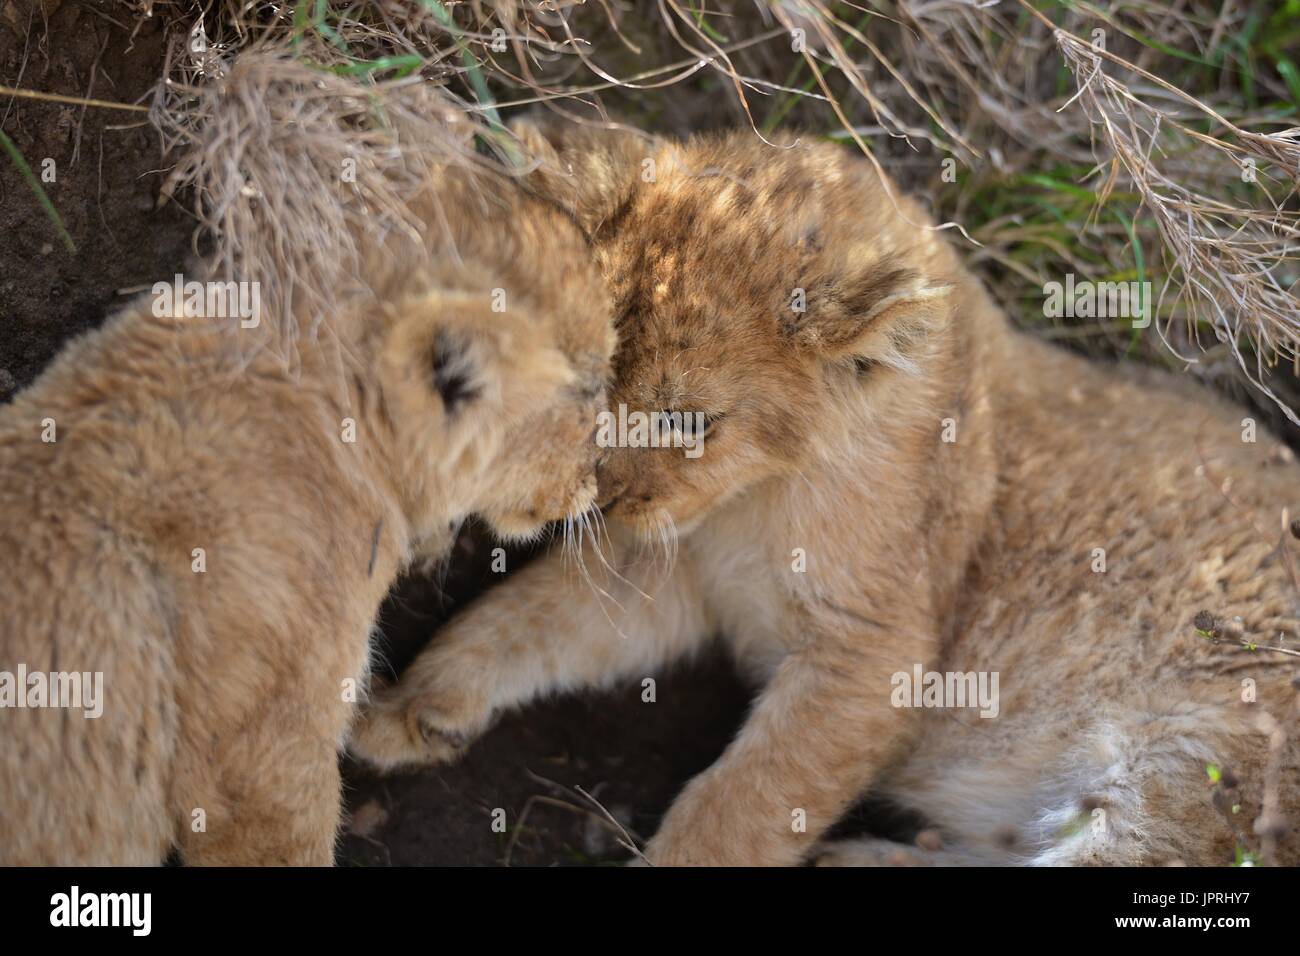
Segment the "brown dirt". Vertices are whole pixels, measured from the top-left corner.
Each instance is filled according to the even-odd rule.
[[[56,181],[42,184],[65,222],[78,251],[69,254],[26,182],[6,155],[0,157],[0,400],[33,379],[68,337],[94,327],[126,300],[121,293],[173,274],[184,266],[192,227],[190,217],[174,202],[155,212],[162,164],[157,137],[141,114],[0,96],[0,125],[39,177],[45,159],[54,160]],[[66,95],[85,96],[130,103],[147,92],[157,79],[163,58],[162,31],[157,19],[144,22],[132,41],[130,31],[109,21],[94,3],[0,0],[0,84]]]
[[[579,796],[541,781],[586,789],[642,837],[653,833],[658,818],[684,782],[715,759],[741,720],[748,696],[720,655],[660,676],[657,704],[641,703],[639,681],[604,694],[550,701],[502,721],[456,767],[379,778],[344,762],[352,823],[339,851],[340,864],[492,864],[502,862],[515,830],[512,864],[587,863],[626,856]],[[135,292],[186,267],[194,221],[177,202],[155,208],[166,166],[156,135],[139,114],[0,97],[0,125],[39,175],[44,158],[54,159],[58,178],[45,186],[77,248],[69,253],[14,165],[0,153],[0,400],[34,380],[68,338],[95,327]],[[157,18],[134,28],[118,5],[70,0],[0,0],[0,85],[131,103],[144,96],[159,77],[164,35]],[[396,665],[403,665],[453,609],[491,581],[489,549],[480,533],[468,531],[452,557],[443,587],[431,579],[404,580],[382,612],[383,648]],[[491,810],[505,808],[509,834],[493,833]],[[539,796],[567,803],[569,808],[531,799]],[[514,551],[511,568],[523,558]]]

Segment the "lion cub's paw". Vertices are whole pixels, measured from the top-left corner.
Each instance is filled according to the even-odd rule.
[[[423,699],[414,700],[381,694],[361,711],[350,736],[349,751],[358,759],[384,770],[406,766],[433,765],[452,762],[460,758],[482,729],[479,723],[454,718],[451,713]]]

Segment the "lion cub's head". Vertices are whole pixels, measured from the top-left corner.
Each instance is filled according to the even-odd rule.
[[[433,255],[419,254],[413,269],[410,249],[382,286],[386,293],[376,349],[382,408],[394,431],[416,526],[428,524],[422,533],[436,536],[447,515],[481,514],[499,536],[518,539],[532,536],[552,521],[585,511],[595,503],[597,449],[591,436],[598,413],[604,408],[614,342],[609,295],[581,232],[564,213],[508,184],[495,183],[490,190],[445,190],[421,214],[444,230],[430,237]]]
[[[891,187],[887,192],[868,161],[826,144],[773,149],[746,133],[666,145],[619,133],[557,133],[525,127],[525,139],[549,160],[536,176],[540,190],[568,207],[589,235],[613,298],[619,342],[607,425],[598,435],[606,448],[599,468],[600,496],[607,515],[651,534],[670,516],[681,531],[734,494],[774,476],[797,474],[816,458],[834,458],[837,444],[864,438],[879,427],[900,395],[923,394],[948,324],[951,254],[925,227],[927,215]]]

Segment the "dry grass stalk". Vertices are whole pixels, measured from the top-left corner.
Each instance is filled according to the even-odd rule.
[[[362,251],[389,230],[420,230],[424,227],[407,213],[405,203],[441,163],[486,162],[473,153],[472,127],[440,89],[413,78],[361,87],[351,80],[304,66],[285,50],[272,46],[243,54],[200,86],[173,82],[160,88],[153,117],[181,158],[168,177],[165,193],[185,188],[198,218],[216,242],[210,268],[220,276],[260,283],[266,336],[262,343],[290,361],[301,335],[314,336],[344,296],[356,290]]]

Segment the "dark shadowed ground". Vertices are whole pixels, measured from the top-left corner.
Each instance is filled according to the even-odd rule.
[[[142,113],[114,111],[0,96],[0,125],[39,177],[45,160],[53,160],[55,181],[42,183],[77,247],[70,253],[9,157],[0,151],[0,400],[31,380],[69,336],[93,327],[127,299],[125,294],[181,270],[186,258],[191,228],[188,215],[175,203],[155,212],[161,177],[154,172],[162,167],[158,139]],[[0,0],[0,84],[55,93],[132,103],[157,80],[164,50],[158,21],[145,22],[131,42],[129,33],[95,13],[96,5],[71,2],[43,4],[49,16],[47,34],[40,7]]]
[[[351,818],[341,855],[341,862],[371,864],[546,864],[588,863],[625,857],[614,829],[576,789],[590,793],[632,833],[643,838],[653,833],[659,818],[685,781],[714,761],[743,717],[748,695],[720,654],[656,675],[656,702],[643,703],[639,676],[609,692],[566,696],[509,716],[472,747],[462,762],[447,768],[379,777],[353,765],[346,768]],[[505,576],[490,572],[490,541],[478,531],[463,535],[450,564],[444,593],[429,578],[404,582],[381,614],[382,648],[397,666],[403,666],[447,613],[440,607],[455,596],[469,596]],[[493,810],[504,809],[505,833],[493,832]],[[509,567],[521,565],[512,552]]]
[[[547,702],[504,720],[458,766],[379,779],[354,766],[345,766],[351,822],[339,856],[343,864],[493,864],[505,861],[533,865],[582,863],[626,857],[592,806],[570,788],[583,787],[642,838],[652,833],[659,817],[685,781],[716,758],[742,718],[748,695],[719,656],[657,676],[657,703],[642,703],[639,679],[609,693]],[[166,162],[143,115],[0,97],[0,125],[39,175],[46,157],[55,161],[56,181],[44,184],[77,248],[70,254],[12,162],[0,153],[0,403],[32,381],[69,337],[96,326],[130,297],[185,268],[193,223],[183,207],[174,202],[155,208]],[[156,81],[163,58],[158,20],[145,21],[135,33],[109,20],[112,5],[50,0],[41,5],[0,0],[0,85],[133,103]],[[489,547],[473,530],[464,536],[449,564],[444,590],[428,578],[404,581],[381,615],[385,650],[401,666],[455,608],[491,582]],[[492,810],[504,808],[507,834],[492,831]]]

